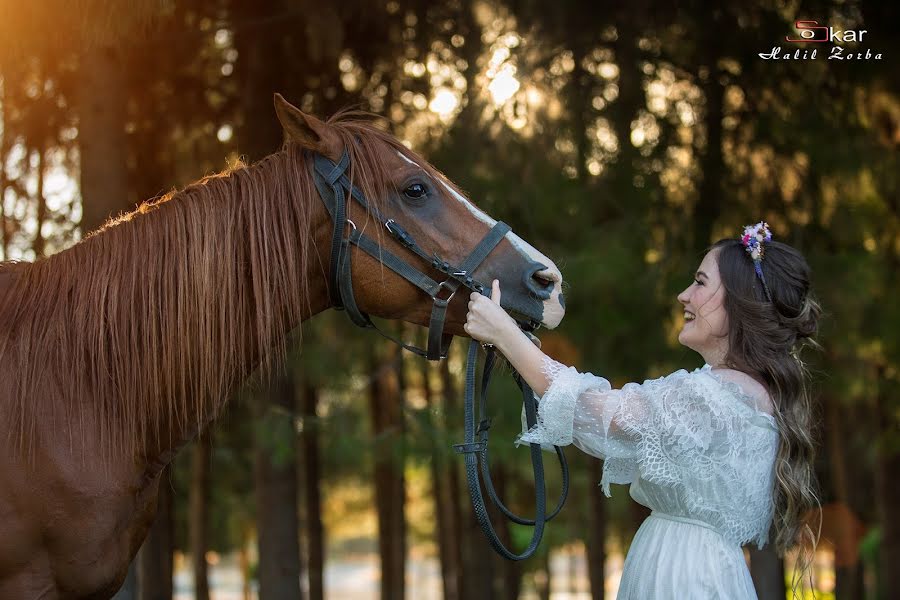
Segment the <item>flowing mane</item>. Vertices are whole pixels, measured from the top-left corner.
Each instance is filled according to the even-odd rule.
[[[5,265],[17,275],[0,304],[0,368],[13,375],[0,395],[11,418],[9,430],[21,451],[30,456],[41,442],[37,435],[39,419],[68,424],[70,446],[78,435],[84,436],[86,422],[99,423],[100,445],[105,456],[139,453],[149,442],[171,443],[175,427],[161,428],[162,422],[199,432],[214,417],[236,383],[246,376],[246,365],[258,364],[268,370],[283,357],[286,330],[310,314],[307,274],[310,261],[317,261],[324,278],[328,268],[328,249],[320,256],[309,235],[315,214],[322,209],[308,167],[308,154],[297,145],[288,142],[281,150],[250,166],[241,165],[201,180],[113,220],[70,249],[37,262]],[[346,112],[329,120],[350,154],[354,182],[373,203],[388,191],[389,173],[384,157],[386,145],[440,176],[394,138],[356,113]]]

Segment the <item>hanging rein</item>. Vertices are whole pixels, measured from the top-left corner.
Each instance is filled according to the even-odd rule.
[[[406,349],[429,360],[445,359],[453,336],[443,332],[449,302],[461,286],[486,295],[485,286],[474,278],[473,273],[511,229],[507,224],[498,221],[461,264],[453,265],[434,253],[430,254],[421,248],[414,238],[392,219],[386,219],[368,202],[360,189],[352,185],[348,176],[350,160],[346,149],[337,163],[317,153],[313,154],[312,171],[318,192],[334,223],[331,251],[329,289],[331,304],[338,310],[345,310],[355,325],[375,331]],[[465,434],[464,443],[455,445],[454,449],[465,456],[467,479],[475,514],[492,547],[502,556],[511,560],[521,560],[532,556],[540,543],[545,523],[559,514],[568,493],[568,469],[562,449],[555,447],[562,471],[562,491],[555,509],[547,515],[542,449],[539,444],[529,444],[535,482],[535,519],[523,518],[510,511],[497,496],[488,468],[488,434],[492,419],[487,417],[487,391],[496,356],[493,347],[486,347],[486,356],[481,385],[478,425],[475,429],[474,403],[478,342],[472,339],[468,352],[464,404]],[[368,316],[360,311],[354,297],[351,276],[351,244],[372,256],[430,296],[433,302],[426,349],[403,342],[379,329]],[[439,283],[390,252],[362,233],[348,217],[348,198],[353,199],[382,224],[393,238],[432,267],[447,277]],[[524,552],[516,554],[505,547],[494,530],[485,505],[478,474],[479,463],[489,497],[504,515],[515,523],[534,527],[531,541]],[[531,389],[515,371],[514,378],[521,391],[529,429],[536,424],[537,402]],[[533,321],[519,325],[526,331],[534,330],[539,324]],[[349,223],[349,235],[344,235]]]

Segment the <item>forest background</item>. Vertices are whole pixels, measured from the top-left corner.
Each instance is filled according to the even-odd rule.
[[[872,0],[726,2],[609,2],[346,0],[339,3],[241,0],[2,2],[0,25],[0,260],[34,260],[69,247],[109,218],[242,159],[250,163],[278,149],[283,137],[271,103],[274,91],[323,118],[350,105],[386,117],[393,132],[459,184],[476,203],[557,261],[566,279],[567,317],[556,331],[542,333],[545,349],[559,359],[622,384],[701,365],[701,359],[676,343],[683,313],[674,295],[688,285],[705,248],[718,238],[736,236],[746,224],[767,220],[777,238],[800,248],[813,266],[815,290],[825,310],[818,351],[805,354],[815,378],[823,530],[812,579],[822,598],[888,598],[900,593],[900,227],[900,41],[897,4]],[[375,556],[374,593],[382,598],[425,597],[409,574],[416,564],[433,561],[443,598],[613,597],[622,556],[645,513],[620,487],[609,500],[597,488],[602,464],[570,450],[574,488],[564,514],[549,527],[539,556],[519,564],[494,557],[473,519],[454,443],[461,441],[461,342],[442,365],[426,365],[330,313],[308,322],[285,375],[243,389],[209,433],[178,455],[162,486],[158,519],[119,597],[158,600],[178,594],[178,571],[188,572],[186,593],[207,600],[216,567],[231,561],[241,578],[239,597],[300,598],[346,597],[329,588],[328,565]],[[527,512],[532,494],[528,453],[512,445],[520,420],[513,384],[497,380],[494,439],[495,482],[514,507]],[[760,598],[783,598],[795,564],[766,550],[746,549]],[[805,18],[841,31],[867,31],[863,40],[814,44],[785,41]],[[503,537],[522,546],[529,531],[503,526]],[[392,324],[408,340],[422,336],[417,328]],[[572,568],[550,568],[557,558]]]

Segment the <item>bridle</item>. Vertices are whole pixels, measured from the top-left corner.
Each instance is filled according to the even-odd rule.
[[[428,254],[394,219],[387,219],[368,202],[361,190],[352,184],[348,176],[350,158],[346,148],[337,163],[318,153],[312,154],[312,173],[316,188],[334,224],[332,237],[329,280],[330,301],[336,310],[345,310],[355,325],[375,331],[406,349],[429,360],[445,359],[453,336],[443,333],[449,302],[461,286],[485,295],[485,285],[475,279],[473,273],[512,228],[498,221],[459,265],[453,265],[435,253]],[[489,473],[487,445],[491,421],[487,416],[487,390],[496,355],[493,348],[486,348],[487,355],[483,372],[479,409],[480,422],[476,431],[474,424],[475,370],[479,343],[472,339],[468,353],[465,399],[465,442],[454,446],[457,452],[465,455],[467,477],[475,514],[492,547],[509,560],[523,560],[534,553],[541,540],[544,524],[560,512],[568,493],[568,469],[562,449],[555,447],[562,469],[562,492],[555,510],[547,516],[542,453],[540,444],[530,444],[535,480],[536,519],[526,519],[511,512],[497,496]],[[351,244],[368,254],[429,295],[433,301],[426,349],[422,349],[393,337],[377,327],[366,313],[361,312],[354,297],[351,273]],[[354,199],[404,247],[447,277],[439,283],[368,237],[348,218],[348,198]],[[515,522],[535,527],[531,542],[522,554],[514,554],[503,545],[493,528],[483,500],[478,475],[479,462],[489,496],[503,514]],[[535,426],[537,405],[533,392],[518,374],[513,375],[522,392],[528,428]],[[533,320],[519,326],[528,331],[536,329],[540,324]],[[349,223],[349,235],[344,235]]]

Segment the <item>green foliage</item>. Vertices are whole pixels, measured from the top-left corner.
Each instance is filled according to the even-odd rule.
[[[700,364],[697,356],[676,344],[680,319],[676,294],[688,285],[705,245],[762,218],[770,222],[777,237],[799,246],[813,267],[815,291],[825,310],[820,337],[824,352],[806,354],[821,390],[847,424],[844,460],[853,466],[848,490],[826,490],[826,497],[846,494],[853,509],[870,523],[878,519],[873,500],[859,490],[874,489],[877,455],[871,443],[900,452],[900,302],[900,162],[896,156],[900,116],[900,79],[895,64],[900,42],[887,31],[897,16],[893,3],[824,1],[704,4],[587,10],[579,2],[449,3],[372,2],[355,0],[335,9],[304,4],[303,14],[241,3],[197,0],[163,6],[146,35],[122,44],[131,188],[130,204],[224,167],[225,159],[246,152],[248,140],[232,134],[260,122],[248,94],[282,91],[305,109],[324,116],[353,103],[390,118],[396,131],[463,188],[475,202],[555,260],[565,276],[567,316],[557,332],[577,350],[577,366],[621,384]],[[257,418],[251,409],[252,387],[231,402],[213,434],[211,517],[214,548],[229,549],[243,543],[253,524],[253,434],[269,441],[276,461],[287,460],[301,431],[317,431],[326,486],[370,486],[375,456],[384,451],[418,469],[437,461],[462,461],[450,448],[462,439],[459,404],[403,402],[404,434],[372,435],[369,350],[382,342],[373,333],[356,330],[342,314],[330,311],[302,324],[286,369],[322,393],[316,415],[301,418],[293,409],[271,409]],[[75,176],[78,70],[93,68],[74,47],[49,58],[44,48],[27,61],[0,61],[0,227],[3,257],[29,257],[44,227],[51,251],[75,242],[78,198],[74,189],[52,207],[35,190],[35,157],[40,155]],[[882,61],[764,61],[757,56],[782,40],[794,19],[807,14],[871,30],[872,46],[886,55]],[[506,470],[511,504],[521,513],[530,510],[532,493],[528,451],[511,444],[520,428],[519,392],[500,368],[491,390],[491,459]],[[178,546],[184,548],[190,456],[182,452],[174,466]],[[521,88],[502,104],[490,99],[488,71],[511,66]],[[580,514],[570,510],[547,530],[551,544],[584,535]],[[617,488],[607,512],[622,531],[631,529],[626,488]],[[428,109],[439,87],[458,91],[459,106],[444,119]],[[407,360],[410,399],[422,386],[417,360]],[[573,469],[573,495],[593,484],[584,470]],[[267,63],[254,53],[273,39],[278,60]],[[559,489],[558,468],[547,454],[548,490]],[[514,541],[524,543],[529,532],[513,528]],[[820,466],[832,470],[833,453]]]

